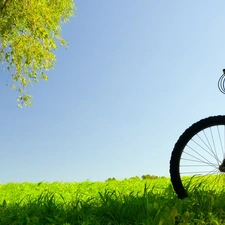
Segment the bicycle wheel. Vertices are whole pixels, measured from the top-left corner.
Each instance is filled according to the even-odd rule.
[[[191,194],[194,189],[201,187],[206,187],[205,184],[208,187],[214,188],[220,184],[225,184],[225,116],[216,116],[203,119],[194,124],[185,131],[180,137],[175,145],[171,155],[170,166],[170,171],[171,181],[174,189],[179,198],[182,199],[189,196],[190,192]]]

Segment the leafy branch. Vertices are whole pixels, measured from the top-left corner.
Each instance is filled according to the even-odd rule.
[[[30,94],[26,87],[41,80],[48,80],[47,71],[53,68],[56,58],[54,52],[59,44],[66,46],[67,42],[61,37],[61,24],[68,22],[70,17],[75,15],[75,6],[73,1],[71,0],[21,0],[19,5],[17,0],[5,0],[4,2],[0,0],[0,61],[7,66],[8,71],[12,71],[14,68],[14,73],[12,75],[12,88],[23,94],[17,98],[19,102],[18,106],[20,107],[28,105],[32,105]]]

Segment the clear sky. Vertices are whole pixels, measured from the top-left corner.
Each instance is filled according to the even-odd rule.
[[[64,182],[89,180],[94,181],[103,181],[110,177],[120,179],[148,174],[162,176],[169,176],[169,163],[171,152],[176,141],[183,131],[193,123],[202,118],[225,113],[225,97],[217,88],[217,82],[225,65],[225,1],[193,0],[188,1],[116,0],[76,0],[77,16],[71,19],[70,23],[63,25],[63,36],[69,43],[69,49],[59,48],[56,52],[57,60],[54,70],[48,72],[49,82],[42,81],[30,88],[34,103],[34,107],[17,108],[16,97],[17,93],[5,85],[9,76],[1,68],[0,77],[0,130],[0,183],[13,182],[63,181]]]

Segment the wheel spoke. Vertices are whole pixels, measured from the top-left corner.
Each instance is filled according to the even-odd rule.
[[[184,172],[180,174],[197,174],[195,175],[201,176],[203,172],[204,173],[208,173],[205,175],[206,174],[202,175],[205,176],[209,174],[211,174],[212,171],[192,171],[188,172]]]
[[[183,133],[175,145],[172,155],[170,163],[170,168],[171,180],[174,188],[179,198],[187,197],[189,193],[194,193],[196,189],[201,186],[204,190],[208,188],[215,188],[223,187],[225,183],[225,176],[224,167],[223,163],[225,159],[225,116],[216,116],[204,119],[194,124]],[[200,185],[204,184],[204,186]]]
[[[217,153],[215,145],[214,137],[213,136],[211,127],[210,126],[210,131],[213,144],[215,152],[215,160],[216,158],[219,163],[219,160],[217,156]]]
[[[199,144],[193,140],[191,139],[193,141],[201,148],[205,151],[210,155],[216,159],[217,159],[218,163],[219,161],[219,160],[217,156],[214,152],[210,144],[206,135],[204,131],[203,132],[205,137],[208,143],[208,146],[207,143],[199,136],[201,135],[197,134],[198,138],[202,141],[209,150],[210,151],[207,150]]]
[[[223,148],[224,150],[222,143],[221,135],[220,134],[219,127],[217,125],[217,130],[219,138],[221,148],[222,152],[223,157],[224,155],[224,153]],[[224,126],[223,127],[224,129]]]
[[[205,163],[209,165],[215,165],[211,163],[211,162],[201,155],[196,151],[188,146],[190,149],[191,149],[201,157],[205,160],[207,161],[204,161],[196,157],[195,156],[184,151],[183,153],[184,153],[198,160],[203,163]]]
[[[187,159],[187,158],[183,158],[182,156],[181,160],[183,160],[183,161],[191,161],[191,162],[203,163],[208,165],[216,165],[211,163],[210,163],[200,160],[198,158],[194,157],[195,158],[198,159],[198,160],[193,160],[193,159]],[[189,154],[190,155],[190,154]],[[192,157],[193,157],[193,156]],[[192,165],[193,166],[193,165]]]

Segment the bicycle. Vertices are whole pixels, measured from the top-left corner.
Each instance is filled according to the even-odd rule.
[[[225,115],[219,115],[217,116],[212,116],[201,120],[195,123],[185,130],[183,134],[179,138],[174,147],[171,155],[170,164],[170,176],[173,187],[179,199],[183,199],[189,196],[193,189],[199,188],[205,184],[211,185],[212,187],[220,182],[225,182]],[[218,82],[218,89],[225,95],[225,69],[223,69],[223,73]]]

